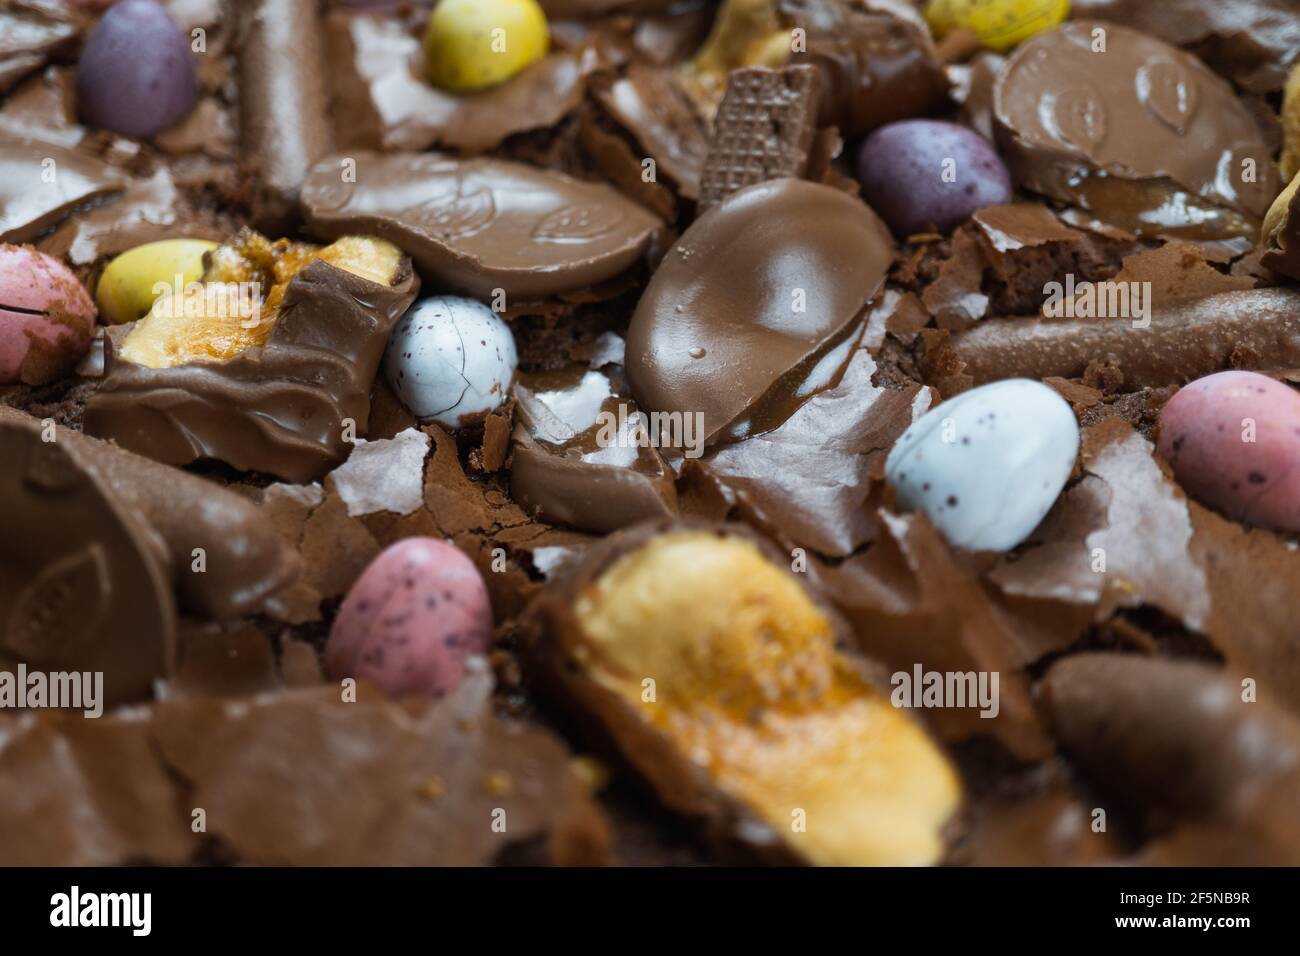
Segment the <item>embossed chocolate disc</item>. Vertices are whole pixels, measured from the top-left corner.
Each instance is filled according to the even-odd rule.
[[[411,255],[420,271],[442,288],[489,299],[496,289],[504,289],[508,297],[537,298],[572,291],[617,277],[637,260],[663,223],[657,217],[611,188],[518,163],[486,159],[461,160],[436,154],[382,154],[362,152],[349,157],[355,166],[336,156],[315,165],[301,194],[308,229],[325,238],[361,233],[388,238]]]
[[[43,441],[40,422],[6,414],[0,422],[0,528],[0,666],[7,670],[12,662],[23,661],[31,671],[103,672],[105,704],[148,698],[154,680],[170,672],[174,659],[176,614],[171,591],[144,524],[116,504],[99,475],[63,443]]]

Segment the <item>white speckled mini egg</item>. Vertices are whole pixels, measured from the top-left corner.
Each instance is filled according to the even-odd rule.
[[[471,299],[452,296],[436,296],[420,301],[403,316],[392,332],[384,360],[386,378],[403,404],[418,418],[456,428],[501,406],[509,391],[518,363],[515,341],[508,325],[486,305]]]
[[[1079,425],[1068,403],[1048,386],[1026,379],[1008,379],[970,390],[936,407],[907,429],[889,453],[885,472],[901,506],[924,511],[953,546],[972,550],[1006,551],[1023,542],[1048,512],[1071,474],[1080,444]]]

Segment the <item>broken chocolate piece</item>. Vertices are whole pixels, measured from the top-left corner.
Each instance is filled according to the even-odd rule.
[[[85,407],[85,430],[166,464],[181,465],[202,459],[217,459],[244,470],[261,471],[295,482],[314,481],[348,456],[350,439],[366,433],[371,389],[392,326],[412,302],[420,285],[405,256],[386,286],[317,258],[310,261],[290,279],[265,343],[250,346],[224,361],[201,361],[156,368],[126,360],[107,342],[103,385]]]
[[[1201,216],[1182,214],[1168,202],[1180,192],[1184,201],[1224,207],[1255,221],[1262,217],[1278,188],[1276,169],[1259,127],[1228,85],[1192,56],[1132,29],[1108,23],[1075,21],[1036,36],[1016,49],[994,87],[998,143],[1018,183],[1055,199],[1079,204],[1105,220],[1113,207],[1127,220],[1146,223],[1153,232],[1171,226],[1205,230]],[[1223,227],[1229,234],[1240,227],[1230,222]]]
[[[745,186],[785,177],[802,178],[808,170],[810,155],[816,133],[820,106],[819,73],[808,65],[775,70],[757,67],[731,71],[728,85],[714,122],[714,135],[701,177],[699,207],[703,211]]]
[[[1230,292],[1166,305],[1156,304],[1144,329],[1136,319],[993,319],[951,336],[952,350],[976,385],[1005,378],[1078,377],[1092,361],[1108,361],[1122,372],[1125,389],[1180,384],[1228,367],[1244,367],[1262,371],[1300,368],[1300,291],[1278,288]]]
[[[698,219],[668,253],[639,302],[627,335],[626,368],[633,395],[643,410],[700,417],[706,442],[733,424],[741,434],[776,426],[847,362],[861,311],[879,288],[895,253],[889,232],[868,207],[832,187],[783,178],[742,189]]]
[[[1298,174],[1278,197],[1266,217],[1262,232],[1263,253],[1260,261],[1267,268],[1294,279],[1300,279],[1300,174]]]
[[[332,139],[328,119],[327,68],[317,0],[247,0],[239,5],[240,120],[243,150],[251,165],[256,185],[252,206],[253,222],[264,232],[278,235],[291,231],[298,219],[298,194],[311,165],[331,151]]]
[[[541,520],[599,533],[612,532],[644,520],[670,518],[677,512],[674,474],[659,452],[657,441],[681,441],[684,436],[654,433],[640,417],[633,401],[615,392],[615,386],[603,372],[580,367],[557,373],[536,373],[522,376],[514,388],[517,421],[512,440],[511,491],[520,506]]]
[[[4,93],[26,76],[44,66],[51,55],[70,44],[79,32],[68,11],[49,3],[31,2],[27,0],[10,0],[0,11],[0,93]]]
[[[503,288],[509,301],[554,295],[587,287],[621,275],[647,250],[662,221],[610,187],[515,163],[490,159],[461,160],[436,154],[407,155],[360,152],[351,157],[330,157],[313,168],[301,195],[309,230],[328,239],[358,232],[389,239],[410,253],[421,273],[440,287],[487,299]]]
[[[11,671],[16,662],[41,671],[102,673],[102,703],[109,705],[148,697],[155,679],[168,675],[174,666],[176,610],[159,551],[161,544],[144,519],[119,499],[86,450],[74,442],[46,441],[41,422],[8,409],[0,421],[0,524],[6,529],[0,541],[0,668]]]

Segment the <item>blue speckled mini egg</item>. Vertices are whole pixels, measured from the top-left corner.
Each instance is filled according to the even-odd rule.
[[[886,464],[886,476],[901,507],[924,511],[953,546],[973,550],[1006,551],[1021,543],[1047,514],[1071,474],[1080,444],[1079,425],[1069,405],[1052,388],[1028,379],[1010,379],[972,389],[936,407],[907,429],[890,452]]]

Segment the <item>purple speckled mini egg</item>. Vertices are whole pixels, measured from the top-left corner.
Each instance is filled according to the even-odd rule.
[[[465,674],[467,656],[486,653],[491,643],[492,613],[485,583],[470,558],[449,543],[426,537],[404,539],[381,552],[369,565],[347,595],[334,622],[325,650],[325,666],[332,679],[351,677],[373,681],[392,697],[441,695],[455,689]]]
[[[89,348],[94,334],[96,310],[87,290],[67,268],[51,257],[27,246],[0,245],[0,384],[46,384],[72,369]]]
[[[1180,390],[1161,410],[1157,452],[1170,463],[1178,481],[1190,497],[1248,524],[1284,531],[1300,531],[1300,393],[1275,379],[1253,372],[1227,371],[1200,378]]]
[[[76,87],[79,114],[88,124],[134,138],[147,138],[178,123],[192,111],[198,98],[198,77],[188,38],[165,8],[155,0],[120,0],[106,12],[87,39],[77,66]]]
[[[862,144],[857,160],[863,199],[885,220],[897,236],[904,237],[937,228],[946,233],[983,207],[1008,203],[1012,194],[1011,176],[994,147],[975,132],[959,125],[941,121],[917,119],[891,123],[873,132]]]

